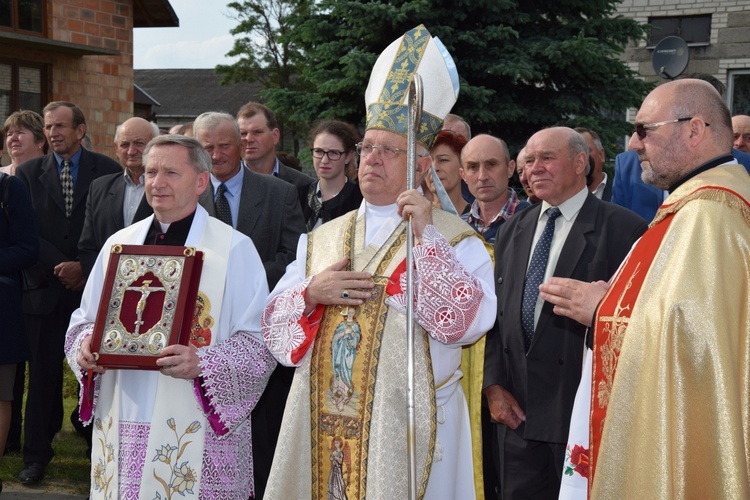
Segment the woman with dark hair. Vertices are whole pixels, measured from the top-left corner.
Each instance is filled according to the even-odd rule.
[[[10,166],[0,167],[0,171],[14,176],[16,168],[25,161],[45,154],[47,145],[46,138],[44,134],[44,124],[42,116],[32,110],[15,111],[6,119],[3,129],[7,151],[12,160]]]
[[[435,171],[459,216],[470,208],[469,203],[462,197],[461,188],[461,179],[459,171],[461,166],[460,157],[463,148],[467,142],[464,137],[450,130],[442,130],[437,136],[430,153]]]
[[[345,174],[346,167],[355,160],[355,149],[360,136],[352,125],[334,120],[319,122],[310,132],[310,141],[314,167],[318,178],[309,185],[306,191],[306,197],[301,202],[308,231],[343,214],[359,208],[362,198],[358,185],[348,180]]]
[[[16,365],[29,359],[30,351],[23,324],[20,274],[21,270],[35,262],[38,258],[39,240],[32,207],[28,192],[21,179],[0,172],[0,298],[0,343],[2,347],[0,351],[0,459],[5,449],[6,440],[10,424],[14,382],[16,374]]]

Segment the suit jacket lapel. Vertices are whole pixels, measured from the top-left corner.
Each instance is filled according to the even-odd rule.
[[[212,182],[209,181],[207,187],[201,195],[200,194],[199,201],[200,205],[208,212],[209,216],[215,217],[214,191]]]
[[[586,234],[595,231],[595,224],[601,202],[598,198],[589,192],[572,226],[565,242],[561,250],[553,276],[570,277],[577,266],[587,245]],[[554,315],[552,303],[545,302],[543,306],[532,343],[531,349],[539,336],[543,334],[547,322]]]
[[[40,180],[51,198],[58,206],[63,213],[65,212],[65,206],[55,156],[50,152],[42,164],[41,169]]]
[[[79,203],[84,203],[88,192],[88,188],[93,180],[96,178],[96,166],[93,158],[90,152],[81,147],[81,154],[79,159],[79,163],[77,177],[75,185],[73,205],[73,211]]]
[[[244,175],[240,197],[238,220],[236,229],[249,237],[261,216],[261,205],[263,197],[257,182],[254,182],[256,177],[263,174],[254,173],[245,167]]]
[[[118,174],[114,181],[110,186],[107,198],[107,202],[112,204],[113,209],[110,211],[115,224],[113,227],[123,228],[124,224],[124,212],[123,208],[124,202],[124,196],[125,184],[123,176],[125,174]]]
[[[527,209],[529,213],[517,223],[511,242],[496,242],[496,244],[511,244],[514,248],[513,254],[514,258],[510,265],[512,277],[512,281],[505,284],[506,289],[511,290],[517,287],[522,293],[511,293],[511,301],[508,305],[509,309],[508,313],[516,315],[518,319],[517,323],[519,330],[513,337],[517,343],[517,348],[523,349],[524,337],[521,327],[521,321],[523,290],[527,268],[533,250],[531,246],[535,230],[541,209],[541,202],[535,206]]]
[[[153,211],[151,207],[148,203],[145,193],[144,193],[134,216],[133,223],[137,222],[144,219],[153,213]]]

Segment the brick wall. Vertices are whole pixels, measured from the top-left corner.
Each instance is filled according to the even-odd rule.
[[[53,39],[93,47],[117,50],[122,55],[114,56],[93,56],[73,57],[59,54],[55,59],[52,69],[52,100],[68,100],[75,103],[84,111],[87,122],[87,133],[93,142],[95,150],[115,157],[112,145],[116,126],[133,115],[133,0],[52,0],[48,2],[49,37]]]
[[[714,75],[723,82],[727,83],[727,70],[750,68],[750,0],[691,1],[687,0],[623,0],[618,8],[618,13],[644,23],[651,17],[711,14],[711,26],[710,45],[705,47],[690,47],[690,61],[684,73],[702,72]],[[636,47],[630,46],[623,56],[626,62],[647,80],[656,81],[661,80],[655,74],[651,64],[652,50],[645,48],[647,44],[643,41]]]

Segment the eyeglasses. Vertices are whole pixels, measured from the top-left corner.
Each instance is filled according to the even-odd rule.
[[[327,151],[320,148],[310,148],[313,157],[317,159],[323,159],[323,157],[327,155],[330,161],[335,161],[339,159],[346,153],[345,151],[329,150]]]
[[[369,157],[376,149],[379,155],[386,159],[393,159],[398,153],[407,153],[407,150],[393,147],[391,146],[376,146],[371,144],[359,143],[356,146],[357,153],[364,158]]]
[[[649,130],[652,130],[667,124],[677,123],[681,122],[685,122],[693,119],[695,117],[685,117],[683,118],[676,119],[653,123],[640,124],[636,124],[635,127],[634,134],[635,132],[640,140],[645,139]],[[709,122],[704,124],[708,127],[710,126]]]

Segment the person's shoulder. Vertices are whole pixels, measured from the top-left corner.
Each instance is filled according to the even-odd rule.
[[[117,183],[122,180],[124,173],[121,171],[103,175],[93,180],[90,187],[90,190],[101,189],[105,189]]]
[[[16,175],[22,176],[31,174],[34,172],[39,171],[46,162],[50,161],[54,162],[54,159],[50,160],[52,157],[51,153],[45,155],[39,156],[28,160],[19,165],[16,170]]]
[[[106,173],[122,172],[122,168],[119,163],[108,156],[97,152],[87,150],[83,147],[81,154],[81,163],[90,163],[101,169]]]
[[[740,150],[732,149],[732,155],[740,164],[744,166],[746,170],[750,173],[750,154]]]
[[[305,173],[279,162],[279,178],[288,182],[290,182],[296,186],[304,186],[310,183],[311,177]]]
[[[267,191],[269,190],[274,191],[277,193],[281,192],[292,191],[296,193],[296,189],[295,186],[283,180],[272,175],[258,173],[246,168],[244,172],[245,180],[258,186]]]
[[[638,170],[640,173],[640,161],[638,155],[635,151],[625,151],[625,152],[618,154],[615,159],[615,164],[616,170],[631,170],[638,166]]]

